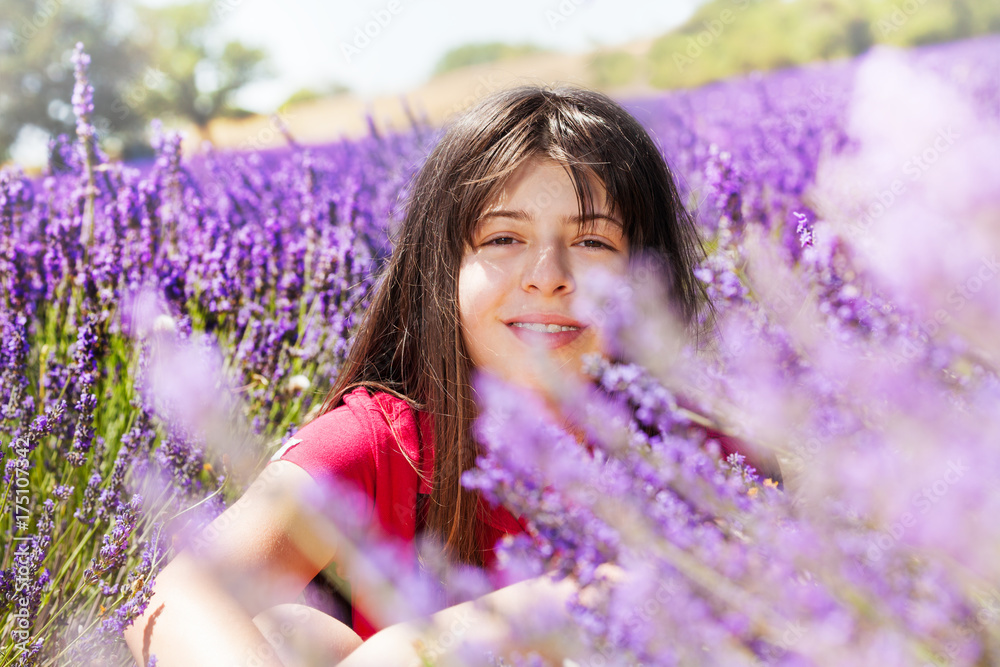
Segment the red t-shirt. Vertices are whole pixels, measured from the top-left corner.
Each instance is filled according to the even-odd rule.
[[[430,494],[433,475],[433,421],[430,415],[421,412],[418,418],[406,402],[390,394],[380,392],[370,395],[365,388],[359,387],[344,396],[344,403],[299,429],[270,460],[290,461],[301,467],[320,483],[332,478],[355,485],[370,501],[368,517],[375,518],[383,534],[401,541],[405,548],[403,558],[410,560],[403,567],[416,567],[415,535],[417,524],[417,494]],[[493,547],[503,535],[524,532],[525,526],[502,507],[491,508],[483,503],[482,549],[488,567],[494,563]],[[364,641],[379,629],[366,619],[355,604],[352,608],[353,628]],[[359,592],[351,591],[356,599]]]

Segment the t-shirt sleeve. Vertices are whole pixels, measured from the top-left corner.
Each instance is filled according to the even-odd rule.
[[[367,501],[368,517],[373,512],[376,475],[375,448],[375,434],[371,421],[365,414],[345,403],[305,425],[293,434],[271,458],[271,462],[279,460],[290,461],[303,469],[320,484],[345,483],[356,488]]]
[[[283,460],[295,463],[323,485],[325,479],[355,486],[368,511],[359,513],[360,520],[389,540],[384,546],[395,550],[397,563],[403,568],[416,568],[417,560],[414,544],[417,495],[424,487],[429,494],[429,482],[422,481],[415,469],[422,464],[424,477],[429,480],[433,469],[433,445],[421,452],[421,440],[431,443],[432,425],[429,418],[421,418],[421,428],[406,401],[381,391],[370,396],[365,388],[360,387],[344,396],[343,404],[306,425],[293,434],[273,456],[272,461]],[[377,596],[380,591],[359,586],[352,582],[353,628],[364,640],[377,630],[359,609],[367,607],[361,600]]]

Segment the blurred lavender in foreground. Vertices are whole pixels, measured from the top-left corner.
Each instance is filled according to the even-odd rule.
[[[581,596],[574,613],[607,664],[992,665],[1000,654],[1000,611],[996,479],[1000,469],[996,336],[1000,306],[980,255],[994,253],[1000,200],[994,164],[976,166],[995,144],[995,119],[978,117],[959,95],[888,54],[876,53],[858,67],[857,96],[850,107],[850,148],[826,156],[816,188],[819,210],[770,220],[795,232],[797,251],[789,250],[787,233],[744,216],[747,196],[715,166],[708,172],[722,220],[708,244],[713,249],[698,275],[717,296],[716,339],[707,346],[664,355],[665,341],[677,340],[678,330],[647,305],[663,299],[646,275],[618,285],[598,276],[585,292],[594,298],[590,320],[617,342],[618,363],[595,362],[590,371],[599,390],[562,387],[567,414],[586,435],[587,449],[512,388],[485,381],[478,387],[485,406],[478,426],[488,452],[465,482],[533,519],[532,538],[513,540],[507,547],[538,570],[555,568],[601,593]],[[894,174],[925,141],[945,141],[937,123],[967,119],[968,142],[941,156],[934,175],[909,185],[904,196],[859,238],[849,227]],[[783,490],[760,476],[736,455],[714,463],[711,435],[719,430],[770,450],[782,461]],[[948,300],[961,293],[962,304],[932,333],[922,323]],[[605,562],[623,567],[624,581],[603,581],[593,573]],[[893,109],[906,108],[908,120],[882,119],[891,98]],[[886,95],[886,80],[899,82],[902,89]],[[839,184],[861,189],[856,191],[828,191]]]

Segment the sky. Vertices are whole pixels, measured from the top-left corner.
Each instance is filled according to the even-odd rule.
[[[242,90],[233,101],[245,109],[265,114],[275,112],[291,94],[302,88],[322,89],[340,83],[364,99],[411,90],[428,80],[440,59],[450,50],[461,45],[498,41],[510,44],[529,43],[542,48],[569,53],[588,52],[599,46],[615,46],[660,35],[685,21],[704,0],[509,0],[486,2],[479,0],[213,0],[213,10],[218,20],[216,36],[219,45],[234,39],[266,49],[271,76]],[[40,166],[47,159],[47,134],[29,133],[11,149],[15,163]],[[147,5],[161,6],[190,0],[139,0]]]
[[[271,112],[297,89],[341,82],[363,97],[406,91],[426,81],[440,58],[450,49],[465,44],[495,41],[525,43],[572,53],[657,36],[686,20],[699,2],[695,0],[513,0],[487,2],[472,0],[215,0],[215,9],[220,21],[220,36],[267,49],[275,77],[248,88],[236,101],[252,111]]]

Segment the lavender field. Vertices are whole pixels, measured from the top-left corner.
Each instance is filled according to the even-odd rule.
[[[585,314],[615,340],[627,363],[593,362],[594,387],[564,387],[565,400],[599,448],[588,454],[512,390],[483,378],[479,432],[485,455],[464,481],[531,520],[535,531],[501,547],[511,571],[570,573],[587,586],[571,608],[596,656],[591,665],[993,665],[1000,659],[1000,323],[1000,38],[987,38],[905,52],[877,48],[859,59],[733,80],[625,104],[659,142],[703,230],[707,255],[698,272],[716,306],[699,345],[681,345],[650,274],[623,285],[594,277]],[[177,135],[158,132],[155,164],[141,170],[104,160],[90,124],[85,55],[77,57],[77,137],[56,141],[47,173],[34,179],[8,168],[0,176],[0,456],[3,460],[0,665],[133,664],[120,632],[143,609],[158,570],[207,523],[238,497],[279,445],[317,410],[335,376],[406,204],[407,186],[440,132],[425,126],[327,145],[253,154],[209,153],[185,163]],[[475,656],[508,652],[507,664],[548,664],[525,648],[562,632],[542,618],[515,618],[503,646],[466,644],[457,657],[445,655],[444,630],[428,626],[425,665],[490,664]],[[732,435],[780,462],[781,484],[735,457],[720,458],[715,432]],[[431,611],[425,605],[401,610],[397,594],[383,618]],[[404,581],[382,571],[401,590],[423,590],[439,581]],[[602,575],[609,562],[626,574],[613,582]],[[475,589],[465,575],[443,579]]]

